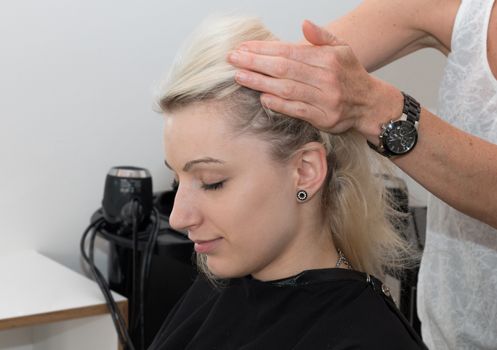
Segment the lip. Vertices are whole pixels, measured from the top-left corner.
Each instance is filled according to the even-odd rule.
[[[222,239],[221,237],[218,238],[210,240],[194,240],[194,248],[197,253],[207,254],[211,252],[215,249]]]

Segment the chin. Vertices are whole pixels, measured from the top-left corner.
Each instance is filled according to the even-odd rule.
[[[210,257],[207,257],[207,261],[206,264],[209,271],[211,273],[217,278],[222,279],[226,279],[242,277],[246,276],[250,274],[250,272],[243,268],[238,268],[235,264],[226,262],[212,261]]]

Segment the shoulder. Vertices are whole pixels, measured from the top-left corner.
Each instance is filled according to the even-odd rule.
[[[371,346],[371,348],[394,349],[425,349],[421,339],[398,309],[390,296],[385,294],[383,282],[371,276],[370,282],[362,281],[356,281],[350,284],[353,289],[361,291],[347,306],[341,316],[343,331],[345,333],[349,332],[349,338],[364,341],[364,345]]]
[[[425,349],[420,338],[400,313],[391,299],[384,294],[381,281],[377,279],[358,272],[344,271],[341,277],[327,283],[316,283],[307,287],[306,302],[300,302],[291,309],[299,314],[298,329],[305,325],[306,331],[300,342],[310,348],[317,348],[322,342],[333,343],[335,348],[349,348],[408,349]]]

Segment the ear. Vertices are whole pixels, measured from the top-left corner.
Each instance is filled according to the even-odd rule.
[[[296,191],[301,190],[305,190],[309,195],[311,197],[320,190],[326,178],[327,172],[327,166],[326,151],[324,145],[318,142],[310,142],[301,147],[294,156],[296,180]]]

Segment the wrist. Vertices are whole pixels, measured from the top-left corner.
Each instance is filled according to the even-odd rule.
[[[402,115],[404,102],[404,98],[401,91],[393,86],[385,82],[374,77],[371,77],[373,81],[371,92],[371,96],[367,104],[366,111],[356,125],[356,129],[371,143],[376,146],[379,144],[379,136],[381,132],[381,126],[389,121],[398,119]]]

